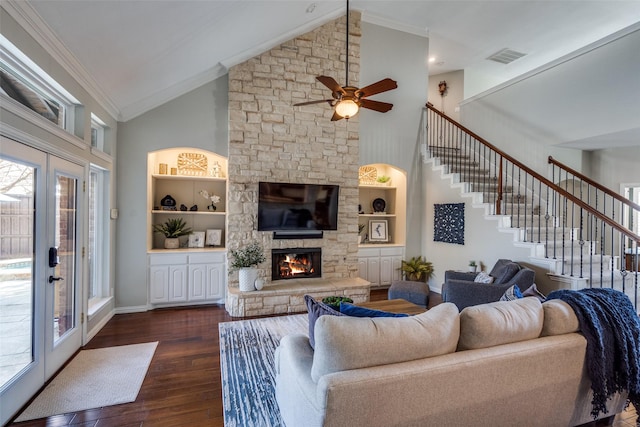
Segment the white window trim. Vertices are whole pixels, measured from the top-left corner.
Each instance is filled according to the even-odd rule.
[[[109,205],[109,171],[91,163],[90,168],[90,175],[96,172],[98,181],[97,185],[98,193],[96,197],[98,200],[98,208],[95,212],[97,213],[98,217],[96,221],[96,233],[98,241],[97,248],[94,255],[93,264],[88,270],[92,272],[93,276],[89,282],[90,284],[97,283],[99,287],[96,295],[88,300],[88,310],[89,314],[93,313],[106,303],[105,300],[111,299],[110,286],[110,270],[109,272],[110,240],[109,236],[110,230],[110,224],[108,211]]]

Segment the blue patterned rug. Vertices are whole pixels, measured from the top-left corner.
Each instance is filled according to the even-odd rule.
[[[285,316],[219,323],[220,353],[224,422],[226,427],[272,427],[283,426],[275,396],[275,375],[274,352],[283,336],[294,333],[308,334],[308,314]]]

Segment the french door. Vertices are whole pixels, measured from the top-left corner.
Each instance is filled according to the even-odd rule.
[[[79,249],[82,233],[81,222],[83,167],[79,165],[0,136],[0,384],[0,424],[6,423],[79,348],[82,341],[80,279],[81,258]]]

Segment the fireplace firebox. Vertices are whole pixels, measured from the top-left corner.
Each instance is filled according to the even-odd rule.
[[[272,249],[272,280],[276,280],[300,278],[304,278],[321,277],[321,248],[290,248],[286,249]]]

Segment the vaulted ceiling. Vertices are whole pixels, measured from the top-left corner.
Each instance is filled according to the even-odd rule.
[[[77,0],[3,0],[3,7],[17,11],[40,30],[51,42],[60,46],[79,67],[119,119],[125,121],[218,77],[224,75],[230,67],[295,36],[345,14],[345,1],[303,0],[256,1],[188,0]],[[435,74],[461,69],[491,77],[491,84],[515,77],[640,21],[640,1],[510,0],[495,1],[477,0],[466,1],[436,0],[417,1],[351,0],[350,9],[361,11],[364,21],[428,37],[432,61],[428,73]],[[505,47],[527,54],[508,66],[485,59]]]

